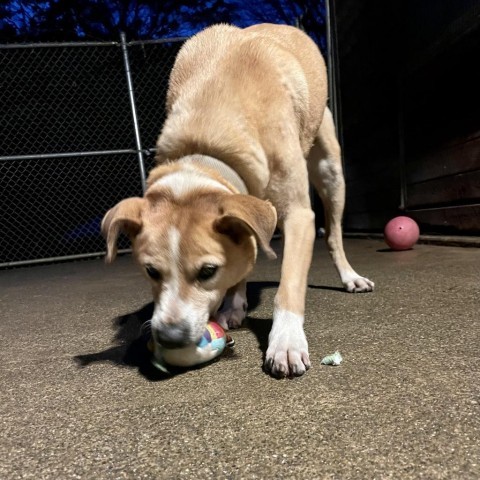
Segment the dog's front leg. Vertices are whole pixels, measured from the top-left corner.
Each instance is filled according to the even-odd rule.
[[[219,311],[215,315],[215,320],[225,329],[240,327],[246,315],[247,308],[246,285],[246,280],[243,280],[231,288],[227,292],[222,306]]]
[[[311,262],[315,234],[314,215],[309,207],[290,209],[285,217],[283,224],[284,242],[284,255],[282,264],[280,285],[275,300],[273,323],[269,338],[269,345],[266,353],[265,368],[273,375],[279,377],[303,375],[310,366],[307,342],[303,327],[308,272]]]

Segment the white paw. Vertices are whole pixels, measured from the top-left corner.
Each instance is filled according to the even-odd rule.
[[[358,293],[369,292],[373,291],[375,286],[374,282],[364,277],[362,277],[355,273],[350,274],[342,275],[342,282],[346,290],[351,293]]]
[[[303,328],[303,317],[299,315],[283,310],[279,309],[274,312],[274,322],[269,337],[269,345],[266,353],[265,364],[265,369],[276,377],[298,376],[302,375],[309,369],[311,365],[308,352],[308,345]]]
[[[225,298],[223,307],[215,314],[215,321],[220,324],[223,328],[227,330],[231,328],[239,328],[246,316],[247,308],[247,302],[245,296],[239,292],[235,292],[235,295],[227,295]]]

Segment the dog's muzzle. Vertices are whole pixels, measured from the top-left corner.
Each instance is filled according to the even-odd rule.
[[[172,326],[164,327],[161,329],[153,329],[153,337],[156,342],[166,348],[172,349],[185,347],[187,345],[192,343],[190,335],[190,330],[187,326],[174,325]]]

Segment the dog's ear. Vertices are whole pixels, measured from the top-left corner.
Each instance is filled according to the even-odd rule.
[[[141,216],[141,211],[146,201],[142,198],[135,197],[123,200],[107,212],[102,221],[101,227],[101,231],[107,243],[107,252],[106,261],[109,263],[115,259],[117,251],[117,238],[121,232],[126,233],[131,240],[139,231],[142,225]]]
[[[254,235],[259,245],[269,258],[273,259],[277,257],[269,244],[275,230],[277,221],[277,217],[276,210],[270,202],[261,200],[255,197],[248,195],[237,194],[225,196],[220,206],[220,216],[214,223],[214,228],[220,233],[225,234],[230,236],[234,242],[239,243],[247,236]]]

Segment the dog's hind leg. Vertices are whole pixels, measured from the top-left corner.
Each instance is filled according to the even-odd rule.
[[[223,304],[219,311],[215,315],[215,320],[225,329],[240,327],[246,315],[247,309],[246,280],[243,280],[229,289],[225,296]]]
[[[340,147],[337,140],[332,114],[327,107],[314,145],[311,150],[307,160],[310,181],[314,185],[322,200],[324,206],[325,216],[326,241],[328,249],[345,289],[349,292],[364,292],[373,291],[374,283],[368,279],[357,274],[348,262],[344,251],[341,225],[345,200],[345,184],[342,167]]]

